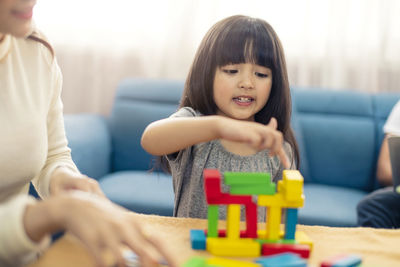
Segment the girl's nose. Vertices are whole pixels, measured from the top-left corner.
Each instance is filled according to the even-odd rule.
[[[253,89],[254,87],[253,78],[252,80],[251,74],[243,74],[239,83],[239,87],[245,89]]]

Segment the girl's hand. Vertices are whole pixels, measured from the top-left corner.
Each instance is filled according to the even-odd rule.
[[[285,168],[290,168],[290,164],[287,156],[284,150],[283,145],[284,138],[282,133],[277,130],[277,122],[275,118],[271,118],[270,122],[266,125],[254,122],[246,121],[242,121],[225,118],[220,121],[219,128],[220,135],[222,139],[233,141],[246,143],[258,151],[269,149],[271,157],[277,155]]]
[[[27,233],[33,240],[39,240],[44,234],[53,233],[60,230],[67,231],[79,239],[93,256],[97,266],[106,267],[106,262],[104,256],[105,251],[111,252],[116,262],[117,266],[125,266],[125,260],[123,256],[122,248],[127,248],[132,250],[138,255],[142,265],[146,267],[157,266],[163,257],[171,266],[177,267],[176,260],[168,251],[162,240],[158,240],[155,235],[151,235],[144,231],[144,227],[140,221],[140,217],[102,198],[79,191],[75,191],[69,193],[51,197],[43,201],[39,202],[27,209],[24,218],[24,222]]]
[[[51,195],[57,195],[61,193],[65,193],[67,191],[74,190],[78,190],[87,192],[95,194],[102,197],[106,197],[105,196],[100,187],[97,181],[84,175],[74,172],[64,167],[58,167],[53,173],[50,184],[50,191]]]

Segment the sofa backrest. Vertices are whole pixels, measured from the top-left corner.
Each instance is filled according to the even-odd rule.
[[[154,157],[144,151],[140,144],[141,135],[146,127],[152,122],[167,117],[177,110],[184,85],[183,81],[159,80],[133,79],[128,79],[121,82],[117,90],[114,105],[109,120],[109,125],[112,138],[112,171],[135,170],[148,170],[152,168],[152,164]]]
[[[391,109],[400,97],[400,94],[373,94],[350,91],[331,91],[308,88],[294,88],[292,91],[295,109],[293,115],[293,121],[298,123],[301,132],[302,140],[298,140],[302,154],[305,159],[303,168],[307,174],[304,179],[309,182],[348,187],[368,191],[372,190],[375,184],[376,162],[383,136],[382,127]]]
[[[354,188],[366,191],[372,190],[375,184],[375,167],[377,157],[383,136],[382,127],[393,106],[400,98],[400,94],[373,94],[350,91],[330,91],[314,88],[293,88],[292,92],[293,100],[293,113],[292,124],[300,147],[301,163],[301,170],[306,182],[310,182]],[[184,81],[176,81],[156,79],[126,79],[118,87],[112,112],[108,120],[112,142],[112,158],[111,167],[112,171],[135,170],[149,170],[152,166],[153,157],[143,150],[140,144],[141,136],[146,126],[152,122],[167,117],[177,110],[184,85]]]

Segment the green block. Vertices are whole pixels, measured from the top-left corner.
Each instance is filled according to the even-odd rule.
[[[208,208],[208,226],[207,237],[218,237],[218,220],[219,216],[218,211],[218,205],[209,205]]]
[[[234,195],[272,195],[276,193],[276,186],[274,183],[268,184],[270,185],[264,184],[244,185],[231,185],[230,189],[230,193]]]
[[[206,258],[197,256],[194,256],[187,260],[182,266],[183,267],[206,267],[207,265]]]
[[[257,184],[273,184],[271,181],[271,177],[270,173],[263,173],[241,172],[224,172],[224,180],[225,184],[229,185],[240,184],[246,184],[250,185]]]

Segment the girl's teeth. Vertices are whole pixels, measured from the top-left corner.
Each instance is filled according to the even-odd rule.
[[[239,97],[236,99],[240,102],[251,102],[252,100],[253,99],[243,97]]]

